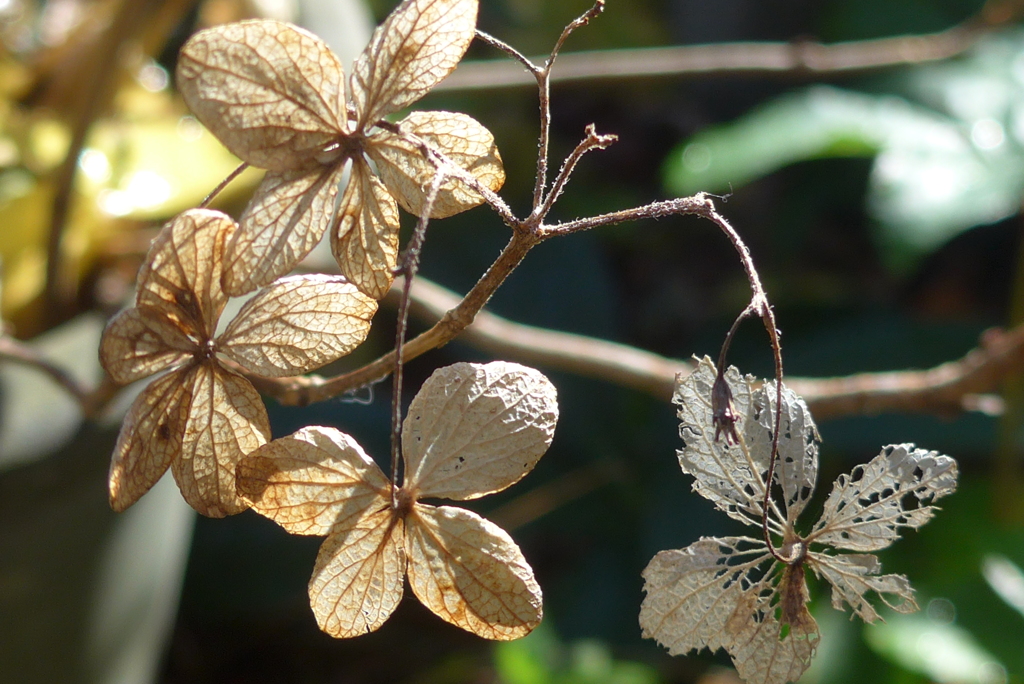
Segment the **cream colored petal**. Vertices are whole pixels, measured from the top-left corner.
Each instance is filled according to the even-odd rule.
[[[485,127],[464,113],[433,112],[414,112],[399,123],[401,131],[422,139],[472,175],[489,190],[496,191],[502,187],[505,177],[503,166],[492,135]],[[425,198],[436,172],[435,167],[426,159],[418,146],[391,132],[380,129],[370,136],[367,152],[375,162],[380,177],[402,208],[416,216],[422,216]],[[484,198],[461,181],[449,177],[444,182],[431,210],[430,218],[445,218],[465,211],[482,203]]]
[[[812,552],[808,557],[808,565],[832,586],[831,596],[833,608],[842,611],[846,603],[865,622],[872,623],[882,618],[866,596],[872,591],[890,608],[897,612],[908,613],[917,611],[919,607],[914,597],[914,590],[905,576],[892,574],[880,576],[881,564],[876,556],[868,554],[845,554],[834,556]]]
[[[337,524],[320,549],[308,590],[312,609],[321,630],[336,638],[350,638],[374,631],[386,621],[402,598],[406,562],[403,541],[403,524],[401,519],[393,519],[388,501],[382,498],[379,505],[358,518],[351,518]]]
[[[951,457],[916,447],[912,444],[888,445],[872,460],[837,478],[823,508],[821,518],[806,540],[854,551],[877,551],[887,547],[898,538],[901,528],[919,528],[931,519],[938,508],[933,501],[956,491],[959,465]]]
[[[118,384],[127,384],[180,364],[198,350],[198,346],[158,311],[147,307],[133,308],[122,311],[108,323],[101,339],[100,352],[100,363]]]
[[[402,444],[406,467],[406,486],[423,498],[435,497],[462,500],[475,498],[504,489],[519,480],[531,470],[550,445],[558,415],[556,389],[540,371],[513,363],[493,362],[486,364],[461,363],[436,370],[413,399],[403,425]]]
[[[756,605],[752,600],[748,606],[741,605],[740,609],[732,623],[739,626],[734,632],[734,646],[729,649],[738,675],[748,684],[785,684],[797,681],[810,665],[820,639],[819,631],[815,619],[805,610],[805,622],[795,625],[784,625],[774,617],[775,607],[769,604],[768,597],[763,597]],[[753,599],[753,592],[747,592],[745,599]],[[784,635],[783,627],[788,627]]]
[[[219,339],[216,347],[251,372],[264,377],[278,377],[295,375],[312,371],[349,353],[365,339],[377,306],[377,301],[360,292],[340,276],[310,275],[282,278],[247,302]]]
[[[344,78],[339,60],[319,38],[295,26],[271,20],[255,20],[217,26],[197,33],[182,47],[177,66],[178,88],[192,112],[235,155],[256,167],[279,171],[307,166],[346,129]]]
[[[511,640],[524,636],[540,623],[542,616],[542,595],[532,571],[518,547],[504,530],[470,511],[453,507],[438,507],[416,504],[406,519],[406,545],[410,586],[419,600],[442,619],[484,638],[499,640]]]
[[[404,0],[375,31],[367,48],[355,62],[351,82],[352,98],[358,115],[357,126],[362,130],[388,115],[418,100],[453,70],[474,38],[478,5],[477,0]]]
[[[227,299],[221,287],[224,246],[237,226],[232,219],[221,212],[204,209],[191,209],[179,215],[164,226],[154,240],[139,274],[136,301],[139,308],[150,307],[158,310],[184,332],[202,340],[211,339]]]
[[[750,587],[758,569],[772,558],[761,541],[735,537],[720,538],[703,538],[683,549],[660,551],[643,571],[645,597],[640,609],[639,622],[644,637],[654,639],[667,648],[671,655],[683,655],[706,647],[713,652],[720,648],[733,648],[734,638],[727,626],[741,601],[744,589]]]
[[[237,492],[251,503],[254,510],[276,522],[292,534],[326,536],[334,525],[347,525],[365,514],[387,504],[386,496],[390,496],[390,483],[380,469],[353,438],[333,428],[309,426],[291,435],[266,444],[242,459],[237,468]]]
[[[132,505],[158,481],[181,449],[195,378],[194,371],[182,370],[170,373],[154,381],[135,399],[124,420],[113,454],[108,481],[110,505],[117,512],[123,511]]]
[[[392,283],[397,262],[399,235],[399,216],[396,202],[378,178],[372,174],[365,161],[358,159],[353,162],[351,178],[340,203],[337,232],[332,237],[332,249],[343,275],[363,292],[379,300],[386,294]]]
[[[774,565],[765,574],[759,569],[767,562],[774,562],[762,541],[747,538],[728,537],[724,538],[704,538],[682,550],[663,551],[655,556],[644,572],[646,598],[641,606],[640,623],[644,637],[653,638],[666,647],[672,655],[682,655],[706,646],[711,652],[723,647],[730,654],[739,676],[749,684],[783,684],[796,681],[809,665],[819,640],[817,624],[806,608],[806,587],[802,565],[786,570]]]
[[[232,296],[240,296],[270,283],[275,279],[286,274],[318,244],[334,215],[338,186],[342,178],[344,163],[318,168],[311,171],[268,172],[242,215],[239,228],[226,246],[224,288]]]
[[[237,464],[242,458],[267,442],[271,434],[266,410],[257,392],[247,380],[224,369],[214,362],[208,362],[191,369],[192,399],[184,427],[181,454],[172,464],[172,472],[186,501],[201,514],[211,517],[222,517],[240,512],[249,505],[236,495],[235,474]]]

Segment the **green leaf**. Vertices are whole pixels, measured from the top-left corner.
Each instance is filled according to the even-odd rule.
[[[665,183],[671,192],[686,195],[699,191],[719,192],[748,183],[791,163],[815,158],[871,156],[882,148],[889,136],[886,126],[907,125],[912,122],[896,122],[892,102],[880,102],[877,98],[855,94],[828,87],[818,87],[788,95],[758,108],[735,122],[703,130],[681,145],[669,156],[665,168]]]
[[[920,615],[893,615],[885,621],[865,626],[865,640],[870,648],[884,658],[909,670],[922,675],[939,684],[966,682],[978,682],[982,684],[995,684],[1006,681],[1006,668],[981,646],[968,631],[953,624],[944,624]]]
[[[1024,187],[1024,150],[1006,139],[1002,122],[990,117],[969,123],[892,95],[867,95],[826,87],[816,87],[775,100],[730,124],[704,130],[676,149],[665,164],[665,183],[671,192],[688,195],[700,190],[718,192],[750,182],[789,164],[818,158],[875,156],[866,207],[880,223],[879,239],[894,265],[900,265],[932,250],[968,227],[1000,220],[1017,212]]]

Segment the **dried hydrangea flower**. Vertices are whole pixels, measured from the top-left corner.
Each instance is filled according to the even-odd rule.
[[[345,355],[365,339],[377,303],[341,278],[321,275],[281,279],[249,300],[221,335],[216,335],[217,323],[228,299],[221,286],[224,246],[236,229],[235,221],[220,212],[198,209],[184,212],[166,225],[155,239],[139,276],[135,306],[123,311],[108,324],[100,346],[101,363],[115,381],[125,384],[168,370],[143,390],[129,409],[116,444],[109,475],[110,505],[120,512],[133,504],[170,468],[186,501],[201,514],[220,518],[248,507],[235,491],[235,467],[241,457],[267,442],[271,434],[265,408],[252,383],[223,364],[222,358],[259,377],[283,377],[308,372]]]
[[[248,292],[286,273],[317,244],[333,219],[332,248],[344,275],[363,291],[379,299],[390,288],[397,259],[399,222],[397,204],[419,216],[435,169],[408,138],[376,125],[385,117],[417,101],[456,67],[474,37],[478,0],[405,0],[375,32],[368,46],[355,63],[347,95],[340,61],[321,39],[292,25],[270,20],[257,20],[219,26],[196,33],[182,49],[177,68],[178,87],[195,116],[239,158],[268,172],[240,221],[241,227],[227,247],[224,288],[231,296]],[[415,112],[396,124],[398,130],[430,143],[492,190],[502,187],[504,172],[490,131],[467,115],[444,112]],[[482,198],[461,181],[447,179],[430,215],[435,218],[450,216],[482,203]],[[347,161],[351,161],[351,179],[339,200],[338,187]]]
[[[334,637],[347,638],[374,631],[386,621],[401,600],[406,574],[414,594],[440,618],[485,638],[507,640],[524,636],[541,621],[541,591],[522,553],[505,531],[473,512],[458,507],[427,505],[421,499],[471,500],[509,487],[528,473],[550,445],[557,417],[556,390],[542,373],[513,363],[496,362],[485,365],[461,363],[435,371],[413,399],[403,426],[404,483],[396,492],[390,480],[351,437],[332,428],[312,426],[267,444],[242,460],[238,467],[238,490],[257,510],[293,534],[325,536],[309,586],[310,603],[321,629]]]
[[[783,494],[782,509],[772,500],[768,513],[769,530],[783,540],[778,553],[785,562],[775,559],[763,539],[747,537],[703,538],[683,549],[659,552],[644,571],[646,596],[639,617],[644,636],[656,639],[674,655],[704,648],[728,650],[740,677],[752,684],[781,684],[797,680],[808,666],[820,639],[816,622],[807,609],[806,569],[832,585],[832,606],[841,611],[845,603],[867,623],[881,618],[866,595],[873,591],[884,604],[901,613],[919,609],[906,576],[881,574],[879,558],[866,552],[882,550],[898,538],[900,528],[919,528],[934,516],[933,501],[956,490],[957,466],[952,458],[906,444],[886,446],[876,458],[837,479],[819,520],[805,536],[796,531],[796,521],[814,490],[818,467],[818,434],[804,401],[784,386],[776,482]],[[725,375],[733,395],[733,409],[739,423],[736,442],[716,439],[713,404],[716,369],[705,357],[691,375],[677,383],[674,401],[680,406],[681,432],[686,447],[678,453],[683,471],[697,478],[692,488],[735,520],[760,528],[775,416],[776,386],[772,383],[752,391],[752,379],[730,368]]]

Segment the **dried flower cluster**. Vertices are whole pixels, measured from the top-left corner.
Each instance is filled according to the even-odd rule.
[[[150,489],[170,466],[186,501],[203,515],[219,517],[239,512],[246,507],[235,492],[235,468],[241,457],[265,443],[271,435],[266,411],[257,391],[223,360],[257,376],[276,377],[308,372],[348,353],[365,339],[377,303],[340,277],[319,275],[282,278],[250,299],[222,334],[216,335],[217,323],[228,299],[221,286],[223,247],[235,232],[238,224],[220,212],[199,209],[186,211],[160,232],[138,277],[136,304],[112,319],[104,334],[100,352],[103,365],[116,381],[126,383],[171,370],[150,384],[137,398],[128,412],[115,449],[109,479],[111,506],[122,511]]]
[[[347,91],[340,61],[320,39],[297,27],[270,20],[248,21],[200,31],[183,46],[177,70],[179,88],[191,110],[239,159],[268,172],[240,220],[240,229],[226,247],[224,287],[232,297],[255,289],[290,271],[319,241],[330,226],[331,246],[343,274],[363,291],[379,299],[390,289],[398,253],[398,204],[415,215],[423,213],[424,196],[436,169],[415,142],[425,141],[471,173],[492,191],[504,184],[504,169],[490,132],[469,116],[446,112],[415,112],[396,124],[382,125],[383,118],[417,101],[456,67],[474,36],[477,0],[407,0],[377,29],[365,51],[357,58]],[[457,180],[449,180],[432,206],[431,218],[455,215],[482,202],[482,198]],[[339,200],[337,196],[347,165],[352,176]],[[371,169],[367,159],[374,161],[379,177]]]
[[[496,362],[484,365],[463,363],[437,370],[426,382],[413,400],[402,429],[405,482],[397,489],[351,437],[331,428],[310,427],[262,447],[243,460],[239,468],[239,490],[256,511],[272,519],[294,534],[325,535],[309,587],[311,603],[321,629],[335,637],[351,637],[379,628],[401,600],[406,573],[415,596],[439,617],[485,638],[507,640],[524,636],[541,621],[541,591],[519,549],[503,529],[463,508],[422,504],[421,499],[469,500],[503,490],[527,475],[550,445],[558,413],[554,386],[539,372],[516,364]]]
[[[110,321],[101,344],[101,363],[115,381],[125,384],[158,374],[127,412],[108,477],[111,506],[120,511],[132,505],[170,468],[187,502],[205,516],[222,517],[251,507],[294,534],[325,536],[308,589],[320,629],[340,639],[377,630],[398,606],[407,580],[419,600],[442,619],[488,639],[514,639],[529,633],[542,619],[541,591],[521,551],[504,530],[465,508],[424,504],[423,499],[469,500],[503,490],[524,477],[549,448],[558,416],[555,388],[540,372],[511,363],[459,364],[435,371],[414,398],[397,439],[401,411],[394,404],[395,451],[390,479],[348,434],[314,425],[272,442],[266,410],[250,380],[306,374],[349,353],[366,338],[378,301],[392,285],[399,260],[399,205],[424,221],[454,215],[488,200],[514,230],[510,260],[555,231],[542,223],[582,154],[612,143],[590,129],[545,195],[548,115],[546,95],[548,68],[530,67],[542,88],[542,135],[533,213],[528,221],[506,219],[507,207],[492,194],[504,183],[504,171],[490,131],[465,114],[417,111],[394,123],[385,118],[416,101],[454,69],[475,35],[478,0],[404,0],[373,36],[346,83],[339,60],[318,37],[277,21],[248,21],[200,31],[183,46],[177,72],[179,89],[197,118],[243,161],[267,173],[239,221],[207,208],[187,210],[163,227],[140,270],[135,304]],[[818,628],[807,608],[806,569],[830,583],[835,608],[848,604],[866,622],[880,619],[867,592],[899,612],[917,609],[907,578],[882,574],[875,552],[932,517],[934,500],[955,490],[957,471],[953,459],[906,445],[892,446],[836,483],[819,522],[804,536],[795,525],[815,487],[819,437],[804,402],[786,388],[781,395],[781,423],[776,430],[776,385],[756,390],[732,368],[721,377],[707,358],[675,391],[685,445],[678,458],[697,491],[734,519],[765,530],[763,537],[704,538],[684,549],[659,553],[647,568],[640,627],[676,654],[704,648],[729,650],[741,677],[760,684],[793,682],[806,669],[818,643]],[[342,275],[286,276],[327,232]],[[555,227],[564,232],[684,209],[655,205]],[[755,294],[745,313],[763,312],[770,332],[775,330],[770,308],[745,248],[740,251]],[[692,211],[713,219],[741,246],[739,238],[702,195],[692,199]],[[222,332],[217,324],[229,298],[256,292]],[[396,376],[402,369],[403,313],[400,318]],[[600,0],[561,37],[600,12]],[[768,495],[776,484],[784,494],[780,505]],[[780,467],[771,473],[776,441]]]
[[[816,622],[807,609],[806,568],[832,586],[832,606],[841,611],[845,603],[864,621],[873,622],[881,617],[865,595],[873,591],[888,607],[903,613],[918,610],[908,578],[898,575],[882,575],[879,559],[867,552],[882,550],[898,538],[900,528],[919,528],[934,516],[933,501],[956,490],[957,466],[952,458],[906,444],[885,447],[877,457],[837,480],[825,503],[822,517],[805,536],[796,531],[796,521],[813,493],[818,469],[818,432],[803,400],[783,387],[777,470],[773,479],[784,495],[781,508],[772,501],[767,514],[770,531],[782,539],[782,549],[769,549],[764,539],[747,537],[703,538],[685,549],[659,552],[644,571],[646,595],[640,613],[641,630],[679,655],[704,648],[728,650],[741,678],[755,684],[783,684],[797,680],[809,665],[820,637]],[[726,373],[739,426],[736,442],[716,439],[711,396],[718,372],[706,357],[692,374],[678,383],[674,400],[680,407],[681,433],[686,447],[678,453],[682,470],[696,478],[692,488],[733,519],[760,528],[774,427],[776,387],[771,383],[752,391],[753,379],[730,368]]]
[[[455,67],[474,36],[477,0],[405,0],[378,30],[356,63],[347,98],[340,62],[321,40],[297,27],[264,19],[220,26],[196,33],[183,48],[178,67],[178,86],[197,117],[233,152],[252,165],[267,169],[266,176],[238,223],[220,213],[202,209],[188,211],[163,227],[140,273],[136,306],[120,314],[107,328],[100,353],[105,368],[116,381],[126,383],[173,368],[139,395],[123,426],[110,471],[110,503],[119,511],[133,504],[170,466],[187,501],[204,515],[224,516],[246,508],[235,492],[235,468],[240,458],[268,441],[270,433],[265,410],[255,389],[236,370],[264,377],[292,376],[312,371],[350,352],[365,339],[377,302],[393,281],[398,245],[398,203],[415,213],[424,210],[425,194],[436,170],[419,145],[425,141],[495,190],[504,182],[504,173],[490,133],[467,115],[421,111],[392,126],[382,118],[420,98]],[[331,223],[334,249],[343,275],[282,278],[310,251]],[[458,181],[449,178],[432,208],[432,217],[448,216],[478,205],[483,199]],[[266,285],[221,336],[215,336],[217,320],[229,296],[241,296]],[[339,201],[339,184],[348,165],[352,175]],[[371,173],[368,158],[373,160],[381,179]]]
[[[266,410],[257,391],[242,374],[271,378],[308,373],[347,354],[365,339],[378,302],[394,280],[398,248],[398,204],[413,213],[445,218],[480,204],[484,200],[463,182],[446,176],[428,208],[428,190],[443,164],[457,164],[493,192],[504,183],[504,172],[490,132],[468,115],[419,111],[392,125],[383,118],[416,101],[455,67],[475,35],[477,0],[405,0],[379,29],[356,64],[347,93],[339,60],[320,39],[298,28],[272,20],[243,22],[200,31],[183,47],[178,69],[178,86],[195,115],[239,158],[268,172],[239,222],[208,208],[189,210],[167,224],[155,240],[139,275],[135,305],[110,321],[101,344],[101,361],[114,380],[124,384],[164,372],[139,395],[126,417],[112,461],[109,482],[111,506],[120,511],[134,504],[170,467],[186,501],[203,515],[221,517],[253,507],[294,533],[327,535],[310,584],[311,605],[323,630],[336,637],[351,637],[380,627],[401,599],[406,573],[415,594],[440,617],[484,637],[509,640],[526,634],[541,621],[541,591],[518,547],[504,531],[468,510],[420,503],[421,498],[473,499],[508,487],[530,471],[550,443],[558,413],[554,388],[541,373],[513,364],[458,365],[435,372],[414,400],[404,430],[405,483],[392,483],[350,437],[330,428],[310,427],[272,443]],[[329,229],[342,275],[286,276]],[[216,326],[229,298],[262,288],[219,335]],[[352,169],[346,188],[338,197],[346,169]]]

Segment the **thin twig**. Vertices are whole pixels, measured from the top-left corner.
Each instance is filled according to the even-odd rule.
[[[542,217],[547,216],[560,195],[579,161],[588,152],[595,149],[605,149],[619,139],[616,135],[598,135],[593,124],[589,124],[586,129],[586,137],[576,147],[570,155],[566,158],[552,187],[538,213]]]
[[[248,168],[249,164],[247,162],[243,162],[235,169],[209,193],[199,205],[200,208],[206,208],[215,197],[221,192],[234,180],[243,172]]]
[[[494,48],[506,53],[511,58],[521,63],[535,79],[539,78],[543,73],[543,68],[540,67],[513,47],[497,38],[478,29],[476,31],[476,37]],[[503,60],[501,60],[502,65],[507,63]]]
[[[519,264],[532,247],[541,242],[536,236],[527,231],[516,231],[500,255],[461,302],[445,314],[433,327],[409,341],[402,348],[403,358],[408,361],[449,342],[468,326],[500,285]],[[327,378],[316,376],[269,379],[246,375],[259,390],[287,405],[303,405],[332,398],[347,391],[359,388],[389,375],[395,367],[396,352],[393,350],[357,370]]]
[[[776,383],[776,399],[772,445],[765,481],[765,488],[762,506],[762,530],[765,543],[774,558],[783,563],[788,562],[773,545],[769,528],[769,508],[771,503],[771,494],[781,429],[783,371],[780,339],[773,312],[748,248],[739,235],[727,220],[716,210],[712,201],[707,197],[704,216],[716,224],[728,238],[733,245],[740,258],[752,292],[750,303],[736,320],[729,332],[721,351],[719,372],[720,376],[724,371],[725,358],[732,337],[738,328],[739,323],[748,315],[758,315],[762,320],[768,333],[775,363]]]
[[[402,293],[399,305],[396,327],[395,356],[392,391],[392,408],[391,445],[392,506],[397,510],[399,505],[398,496],[398,488],[401,453],[402,398],[404,363],[404,350],[408,321],[410,291],[417,272],[421,253],[432,210],[446,176],[442,165],[437,165],[432,182],[425,196],[421,215],[410,241],[407,245],[402,257],[400,271],[403,276]]]
[[[374,124],[379,127],[402,137],[409,142],[417,146],[422,154],[437,168],[443,167],[446,176],[460,180],[480,195],[483,199],[498,215],[507,226],[514,230],[522,230],[524,222],[514,215],[507,203],[496,193],[469,172],[461,167],[456,163],[441,150],[424,139],[402,128],[397,124],[382,120]]]
[[[544,61],[544,66],[535,75],[539,93],[540,127],[538,145],[537,167],[530,219],[539,224],[547,214],[542,205],[547,205],[545,198],[549,157],[551,116],[550,111],[550,87],[552,68],[565,42],[573,31],[586,25],[594,17],[600,14],[604,8],[604,0],[597,0],[589,10],[565,27],[549,55]]]
[[[699,193],[697,195],[655,202],[642,206],[551,225],[546,224],[540,227],[537,232],[539,236],[545,239],[559,235],[566,235],[599,227],[647,219],[655,219],[671,216],[697,214],[702,215],[706,214],[710,195]]]
[[[564,44],[571,34],[577,30],[586,26],[593,19],[600,15],[605,10],[605,0],[596,0],[593,6],[584,13],[575,19],[563,29],[550,55],[546,61],[546,70],[550,71]]]

